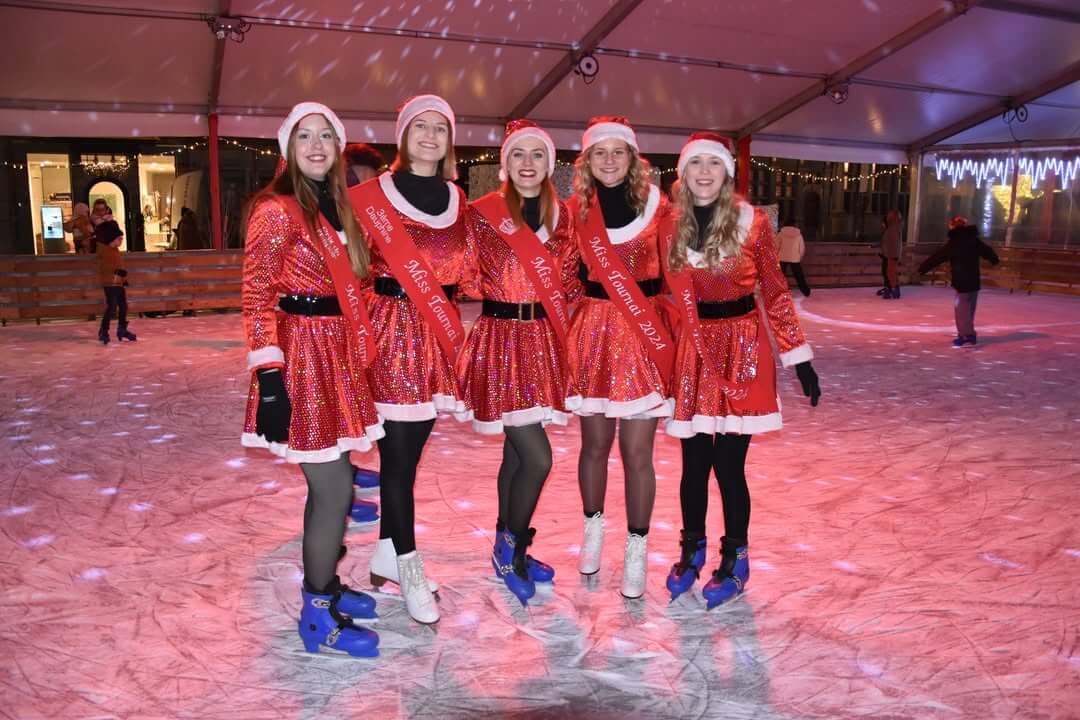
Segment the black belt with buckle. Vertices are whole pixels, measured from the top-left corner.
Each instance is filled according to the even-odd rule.
[[[659,295],[662,287],[662,283],[660,278],[652,278],[646,280],[638,281],[637,284],[646,297],[651,297]],[[609,299],[609,296],[603,284],[590,280],[585,280],[585,296],[596,299]]]
[[[484,299],[482,303],[482,314],[493,318],[526,321],[541,319],[547,317],[545,309],[542,303],[510,303]]]
[[[394,277],[376,277],[374,280],[374,289],[376,293],[381,295],[400,298],[407,298],[407,293],[398,281]],[[457,290],[458,286],[454,284],[452,285],[442,285],[441,288],[449,300],[453,300]]]
[[[722,302],[701,302],[697,303],[698,316],[702,319],[722,319],[742,316],[753,311],[756,307],[755,299],[753,294],[749,294],[735,300]]]
[[[342,312],[337,296],[310,296],[291,295],[279,297],[278,307],[288,314],[311,316],[341,316]]]

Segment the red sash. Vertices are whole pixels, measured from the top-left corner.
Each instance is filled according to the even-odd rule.
[[[361,295],[360,282],[353,270],[346,247],[341,243],[337,232],[323,215],[318,213],[319,224],[313,240],[330,272],[337,297],[344,316],[361,343],[364,353],[364,367],[370,364],[375,354],[375,344],[366,307]],[[278,196],[292,218],[306,228],[307,223],[302,210],[295,198],[287,196]]]
[[[679,310],[684,330],[689,333],[695,349],[702,361],[710,366],[722,391],[730,397],[740,399],[746,395],[748,388],[736,384],[724,378],[712,356],[705,351],[701,335],[701,323],[689,270],[685,267],[679,272],[672,271],[669,266],[669,253],[675,229],[675,217],[672,213],[662,220],[659,229],[659,246],[665,279]]]
[[[594,193],[585,223],[579,228],[581,254],[593,274],[599,279],[611,301],[628,322],[649,356],[665,379],[670,379],[674,367],[675,351],[673,342],[653,305],[644,294],[625,265],[615,252],[607,234],[598,202]],[[571,198],[571,212],[577,212],[576,198]]]
[[[525,271],[551,322],[561,346],[565,347],[568,321],[564,290],[554,258],[533,231],[526,225],[516,226],[511,218],[504,198],[498,192],[492,192],[474,202],[473,206],[496,232],[511,248],[518,262]]]
[[[461,348],[465,334],[458,310],[449,300],[436,279],[436,275],[419,251],[394,208],[383,191],[377,177],[350,189],[349,193],[355,210],[361,223],[388,264],[394,276],[434,333],[437,341],[448,360],[453,364]]]

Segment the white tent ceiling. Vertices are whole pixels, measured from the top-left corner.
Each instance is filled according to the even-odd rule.
[[[0,136],[206,136],[208,112],[218,111],[222,136],[272,137],[279,120],[294,102],[316,98],[341,113],[353,138],[390,143],[395,106],[407,95],[427,90],[447,96],[460,116],[457,142],[464,145],[497,145],[505,118],[526,114],[552,129],[559,147],[574,148],[585,120],[593,114],[625,114],[638,126],[645,152],[676,152],[690,130],[708,127],[737,136],[752,134],[754,153],[806,158],[895,161],[927,145],[990,144],[1016,141],[1075,142],[1080,136],[1080,0],[827,0],[504,0],[322,0],[176,0],[157,3],[117,0],[53,1],[0,2],[0,38],[8,63],[0,82]],[[205,18],[225,15],[252,23],[242,43],[215,39]],[[571,70],[582,51],[593,52],[600,71],[590,84]],[[1028,122],[1005,125],[1000,113],[1009,101],[1027,103]],[[838,105],[823,92],[847,82],[848,100]]]

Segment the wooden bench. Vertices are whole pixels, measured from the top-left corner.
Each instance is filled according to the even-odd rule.
[[[124,261],[129,273],[128,299],[130,312],[137,313],[205,309],[236,309],[240,308],[242,252],[190,251],[184,252],[124,254]],[[103,292],[98,280],[96,258],[92,256],[57,255],[51,256],[0,256],[0,321],[74,317],[85,317],[102,312],[104,305]]]

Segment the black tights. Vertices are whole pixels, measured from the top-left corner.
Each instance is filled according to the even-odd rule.
[[[684,529],[688,532],[705,534],[708,497],[708,483],[710,470],[714,471],[719,485],[723,508],[725,536],[734,539],[747,540],[751,503],[745,471],[745,463],[752,435],[723,434],[709,435],[700,433],[681,441],[683,466],[680,490],[680,496]]]
[[[309,589],[317,592],[328,588],[335,579],[340,550],[353,497],[353,469],[347,453],[333,461],[321,463],[301,463],[300,467],[307,481],[308,493],[305,508],[302,548],[304,579]]]
[[[435,419],[417,422],[384,421],[385,437],[378,441],[380,456],[380,489],[381,511],[380,539],[392,538],[397,555],[403,555],[415,551],[415,513],[414,490],[417,469],[423,448],[433,428]]]
[[[657,419],[623,419],[619,424],[619,447],[624,470],[626,504],[628,528],[633,531],[648,531],[654,503],[656,484],[653,463],[653,446],[657,423]],[[616,432],[617,419],[595,415],[581,417],[581,430],[582,446],[578,464],[579,482],[584,512],[589,515],[603,511],[607,485],[608,461]]]
[[[545,431],[539,423],[525,426],[504,428],[505,436],[503,451],[503,458],[498,477],[499,512],[498,525],[508,527],[517,537],[528,530],[544,483],[550,472],[552,464],[552,450]]]

